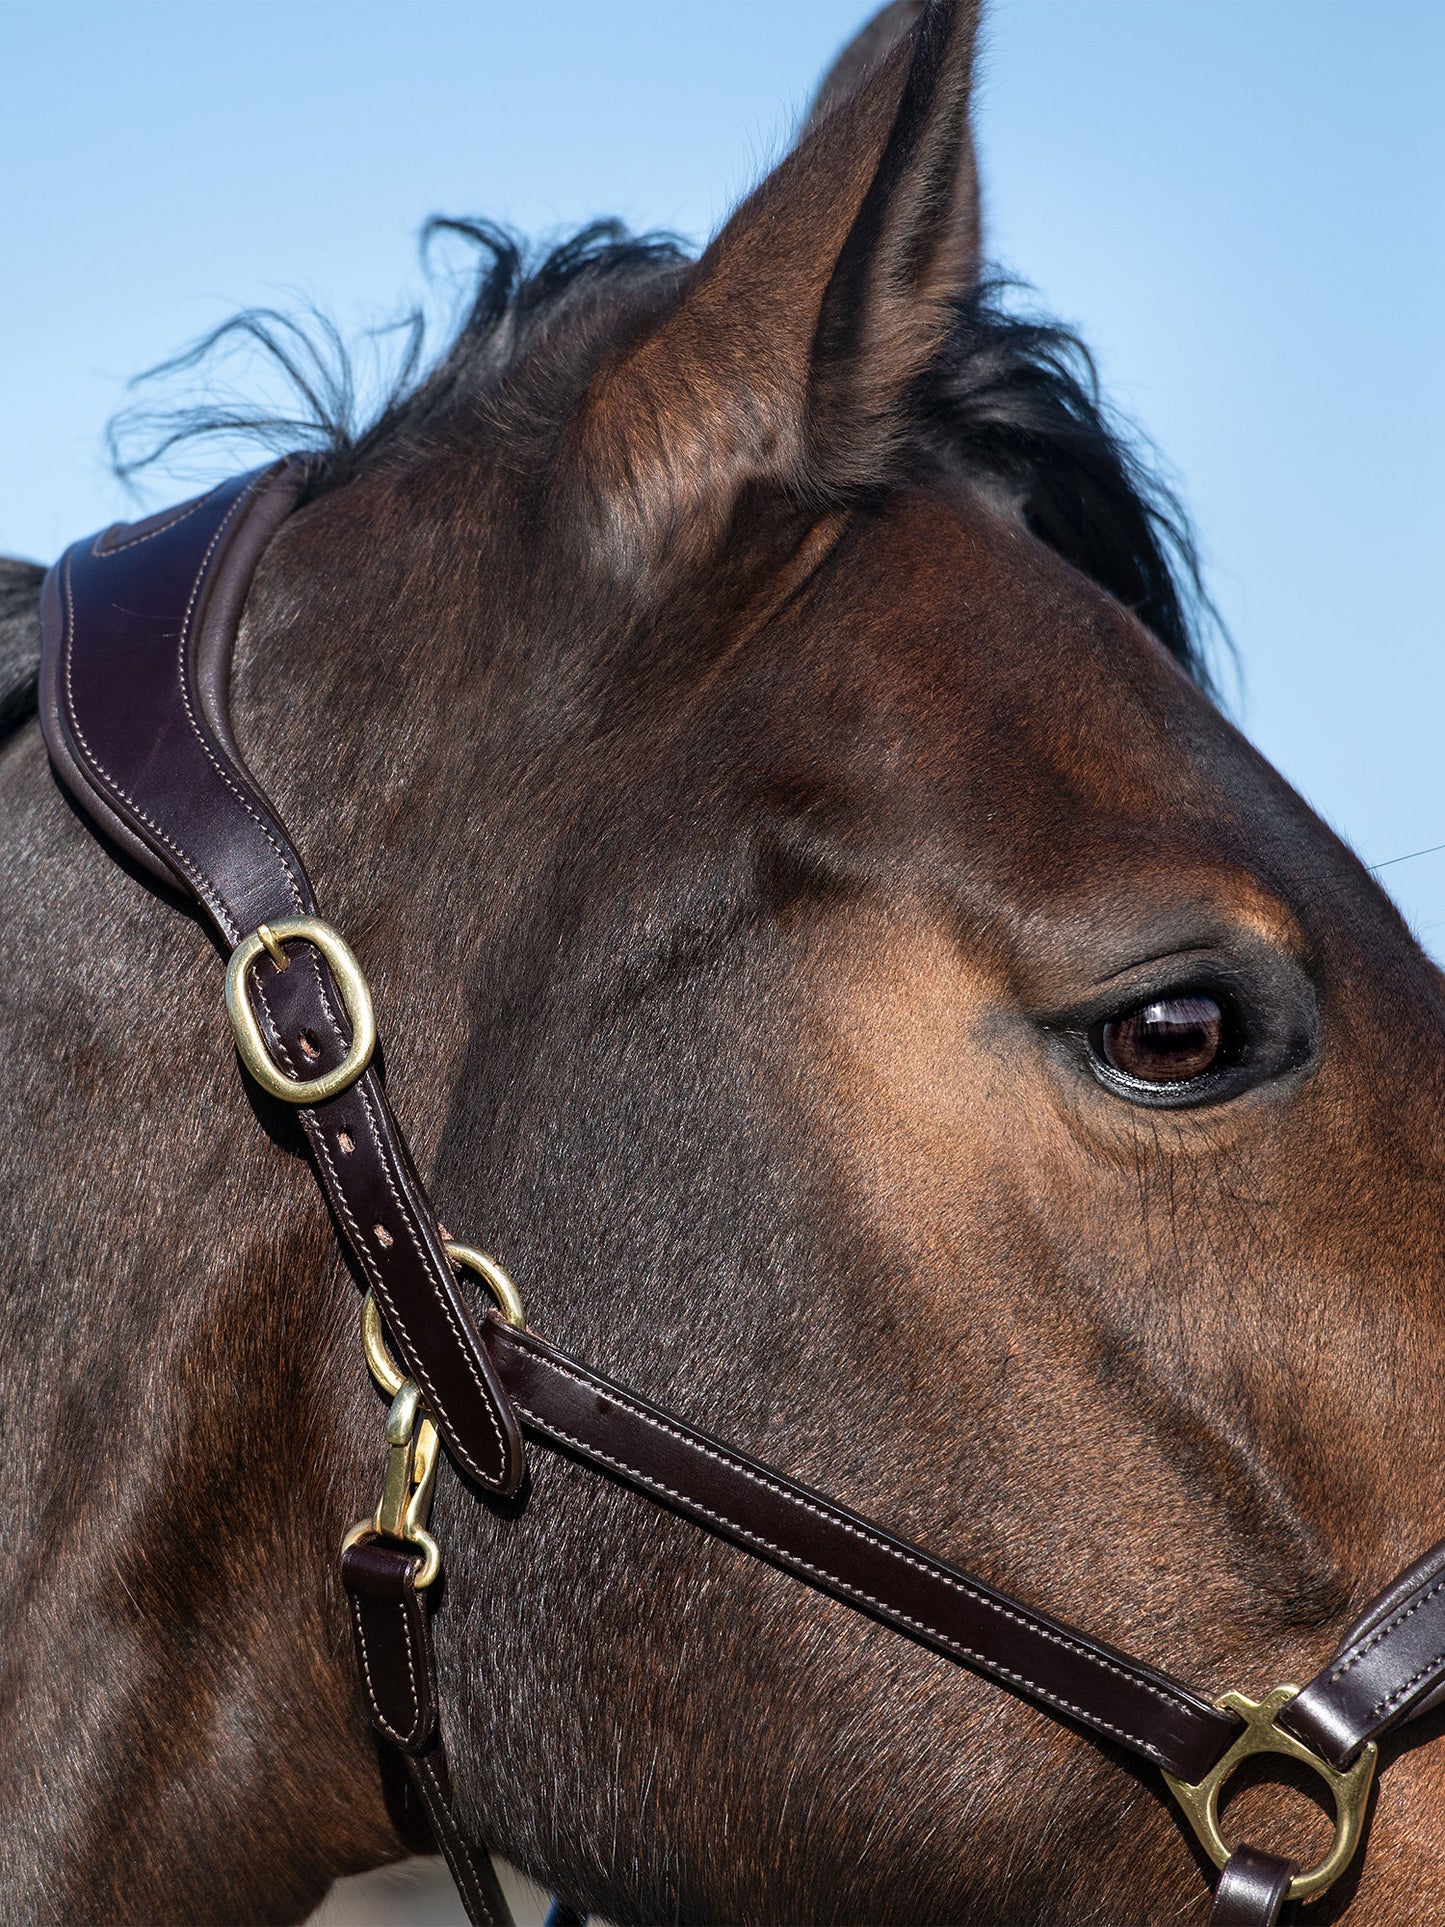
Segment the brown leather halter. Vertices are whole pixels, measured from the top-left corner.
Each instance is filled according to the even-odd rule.
[[[45,580],[41,722],[55,771],[85,813],[141,866],[198,899],[231,951],[226,996],[243,1064],[262,1087],[296,1106],[340,1238],[367,1293],[362,1327],[372,1371],[391,1399],[385,1493],[375,1516],[348,1534],[342,1562],[367,1706],[375,1729],[400,1752],[475,1923],[509,1919],[486,1855],[474,1856],[454,1819],[436,1703],[427,1603],[441,1554],[425,1528],[440,1439],[459,1468],[487,1493],[515,1494],[524,1473],[524,1436],[579,1460],[916,1641],[1159,1768],[1220,1875],[1211,1921],[1269,1927],[1286,1902],[1320,1894],[1344,1871],[1360,1841],[1381,1733],[1426,1711],[1445,1690],[1445,1541],[1381,1594],[1308,1687],[1278,1687],[1257,1703],[1230,1692],[1215,1706],[1172,1678],[994,1589],[594,1373],[526,1329],[511,1280],[485,1254],[447,1242],[370,1059],[376,1034],[365,978],[344,941],[321,920],[300,857],[237,752],[228,721],[229,662],[245,596],[260,553],[298,499],[306,464],[292,457],[138,525],[114,527],[71,548]],[[1336,1807],[1336,1841],[1313,1869],[1220,1838],[1218,1797],[1239,1762],[1260,1752],[1304,1763],[1327,1784]],[[479,1318],[458,1282],[458,1267],[481,1274],[497,1304]]]

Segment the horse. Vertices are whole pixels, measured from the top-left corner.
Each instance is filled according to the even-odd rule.
[[[1308,1673],[1369,1594],[1439,1529],[1438,1396],[1445,1361],[1442,980],[1371,875],[1223,716],[1210,693],[1187,537],[1099,408],[1067,336],[1013,316],[986,278],[969,118],[978,10],[971,0],[893,7],[832,74],[805,133],[700,256],[594,229],[529,270],[501,239],[455,343],[362,432],[334,431],[247,597],[232,692],[236,734],[367,967],[383,1022],[386,1081],[445,1221],[501,1258],[538,1332],[989,1579],[1217,1691]],[[359,1705],[335,1550],[376,1483],[379,1411],[358,1352],[355,1287],[302,1161],[295,1118],[236,1075],[209,947],[186,907],[99,843],[55,786],[33,716],[39,570],[14,562],[0,576],[5,1268],[0,1366],[16,1455],[1,1503],[4,1917],[41,1923],[300,1920],[337,1877],[394,1859],[405,1847]],[[516,1499],[483,1499],[444,1469],[433,1515],[447,1570],[435,1624],[440,1697],[465,1831],[571,1902],[619,1921],[1142,1923],[1196,1918],[1200,1875],[1158,1783],[1135,1763],[566,1460],[538,1455]],[[1313,1916],[1403,1927],[1445,1899],[1445,1787],[1438,1752],[1400,1743],[1367,1857]],[[1250,1838],[1307,1837],[1319,1818],[1278,1786],[1249,1789]]]

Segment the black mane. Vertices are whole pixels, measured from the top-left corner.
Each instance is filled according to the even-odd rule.
[[[138,386],[167,381],[239,350],[259,351],[280,373],[299,406],[280,414],[248,405],[132,406],[112,421],[108,439],[116,473],[127,480],[181,444],[210,436],[281,450],[306,449],[318,457],[311,498],[343,485],[373,464],[423,442],[497,382],[543,325],[553,328],[604,296],[675,284],[690,257],[671,235],[632,237],[616,222],[595,223],[533,262],[517,238],[486,221],[437,219],[427,225],[425,241],[442,234],[463,238],[487,256],[465,317],[445,351],[426,369],[424,316],[415,311],[399,325],[400,353],[380,405],[362,409],[352,354],[331,322],[314,314],[306,325],[272,310],[244,310],[179,356],[139,377]],[[1204,639],[1219,621],[1203,588],[1197,547],[1183,508],[1103,402],[1092,357],[1077,336],[1059,324],[1018,315],[1005,304],[1013,284],[992,279],[962,302],[944,362],[915,397],[914,435],[920,460],[939,460],[1005,492],[1034,534],[1138,615],[1198,682],[1211,686]]]

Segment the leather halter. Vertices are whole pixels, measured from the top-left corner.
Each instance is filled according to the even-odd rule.
[[[1309,1898],[1336,1879],[1358,1844],[1379,1735],[1427,1710],[1445,1690],[1445,1541],[1382,1593],[1303,1692],[1280,1688],[1257,1703],[1231,1693],[1216,1706],[1165,1674],[987,1585],[600,1376],[522,1327],[509,1281],[485,1255],[447,1243],[370,1058],[371,1000],[351,951],[320,919],[300,857],[232,740],[228,712],[229,665],[246,592],[261,552],[298,500],[307,466],[292,457],[140,524],[114,527],[71,548],[45,579],[41,727],[57,774],[85,813],[136,862],[198,900],[232,953],[227,994],[243,1060],[267,1089],[295,1104],[339,1235],[402,1363],[393,1366],[373,1311],[368,1329],[373,1370],[391,1395],[387,1490],[376,1517],[349,1534],[342,1561],[369,1718],[400,1752],[474,1922],[509,1919],[486,1855],[474,1855],[453,1816],[431,1656],[428,1588],[440,1558],[424,1518],[437,1463],[436,1428],[456,1465],[487,1492],[515,1493],[524,1474],[524,1437],[573,1457],[906,1636],[1160,1768],[1221,1874],[1212,1919],[1220,1927],[1269,1927],[1287,1899]],[[1338,1806],[1336,1845],[1314,1870],[1220,1840],[1217,1800],[1236,1764],[1254,1752],[1285,1754],[1324,1777]],[[480,1271],[505,1308],[478,1316],[457,1278],[457,1263]]]

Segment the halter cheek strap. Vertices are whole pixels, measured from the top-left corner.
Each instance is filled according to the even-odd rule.
[[[376,1024],[363,971],[340,935],[321,919],[299,855],[231,738],[227,697],[232,649],[254,567],[305,485],[305,464],[291,458],[150,520],[74,545],[47,578],[43,602],[42,726],[56,772],[94,824],[146,870],[197,899],[230,952],[225,993],[243,1065],[271,1098],[295,1104],[338,1234],[367,1293],[364,1329],[371,1371],[389,1397],[386,1488],[375,1515],[348,1535],[342,1563],[366,1705],[375,1731],[399,1754],[474,1921],[501,1925],[508,1914],[485,1855],[474,1854],[455,1818],[436,1704],[429,1603],[441,1552],[425,1529],[440,1440],[457,1467],[487,1492],[516,1493],[524,1471],[523,1436],[575,1458],[926,1647],[1157,1767],[1220,1873],[1214,1927],[1272,1927],[1285,1903],[1323,1893],[1349,1863],[1361,1836],[1380,1734],[1428,1709],[1445,1689],[1445,1543],[1429,1552],[1375,1601],[1310,1686],[1211,1704],[1177,1680],[991,1587],[594,1373],[524,1329],[514,1288],[487,1254],[446,1242],[372,1061]],[[1237,1766],[1256,1754],[1282,1754],[1320,1775],[1337,1807],[1336,1839],[1325,1861],[1310,1869],[1223,1841],[1220,1796]],[[477,1314],[456,1270],[477,1272],[502,1309]]]
[[[370,1007],[340,994],[334,966],[343,956],[317,921],[313,890],[287,833],[242,761],[231,734],[227,700],[231,654],[246,590],[260,554],[295,502],[306,475],[303,463],[287,462],[226,484],[193,504],[73,546],[47,578],[42,600],[41,724],[55,769],[81,808],[146,869],[197,899],[230,951],[264,927],[282,933],[271,945],[258,944],[236,999],[260,1036],[275,1077],[267,1088],[295,1103],[341,1239],[387,1315],[393,1339],[459,1464],[485,1489],[513,1493],[523,1471],[521,1436],[443,1249],[443,1240],[378,1075],[349,1048]]]

